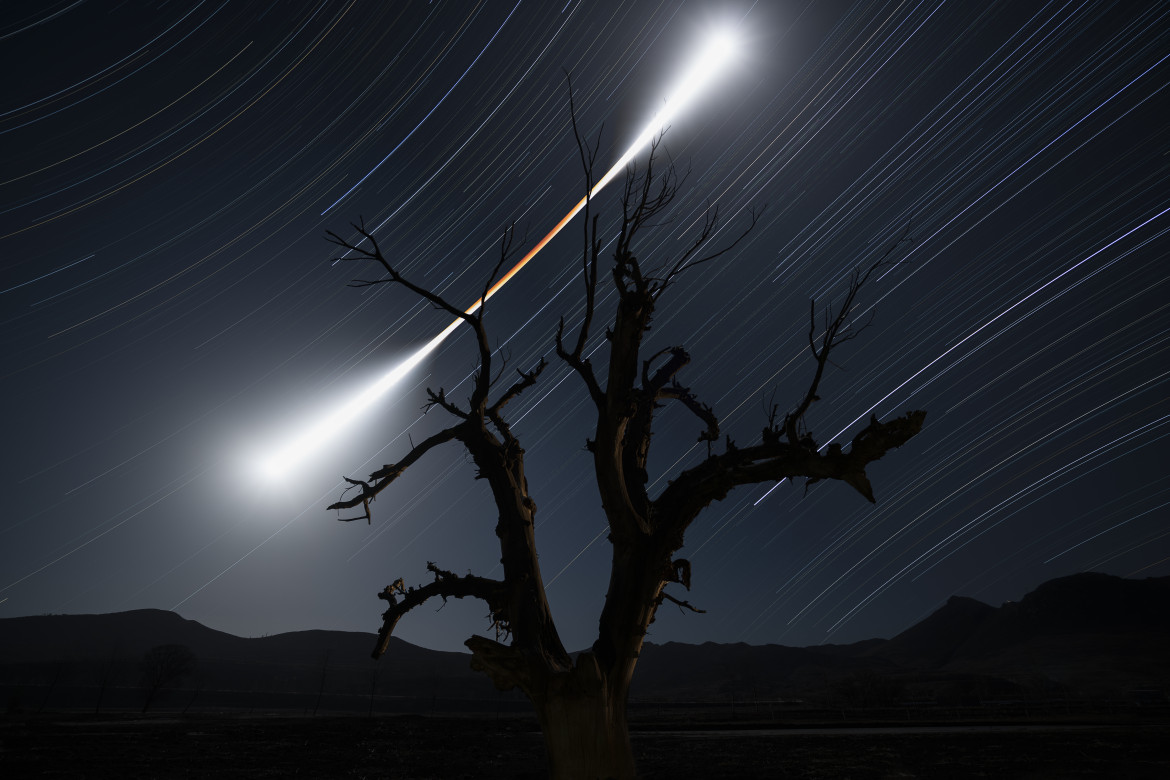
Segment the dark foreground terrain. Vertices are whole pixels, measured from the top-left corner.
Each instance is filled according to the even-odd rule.
[[[267,777],[438,778],[540,778],[546,776],[542,742],[531,720],[416,717],[165,716],[142,718],[127,715],[98,717],[57,713],[0,720],[0,777],[105,778],[190,777],[263,778]],[[642,724],[632,739],[645,778],[1074,778],[1079,777],[1170,778],[1170,726],[1145,724],[1112,725],[906,726],[892,728],[700,729]]]

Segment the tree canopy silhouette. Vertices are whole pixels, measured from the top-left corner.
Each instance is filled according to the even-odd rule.
[[[620,227],[609,272],[618,297],[607,332],[608,368],[601,380],[585,351],[596,319],[601,245],[591,200],[585,206],[582,272],[585,302],[582,321],[571,330],[562,318],[555,334],[555,354],[577,374],[596,412],[596,429],[587,441],[612,549],[610,580],[594,644],[574,660],[560,640],[546,595],[537,554],[534,503],[525,474],[524,449],[504,416],[507,405],[536,383],[548,364],[543,358],[504,389],[495,388],[493,355],[484,321],[485,306],[470,314],[403,276],[362,222],[353,241],[329,232],[330,241],[347,251],[339,260],[372,262],[382,273],[378,278],[354,280],[353,285],[397,284],[465,322],[475,334],[479,360],[469,400],[461,406],[442,390],[427,389],[427,408],[440,407],[454,423],[413,446],[399,461],[378,468],[365,479],[345,478],[354,492],[328,508],[340,510],[361,507],[364,514],[340,520],[371,519],[371,502],[417,461],[442,444],[458,441],[466,450],[493,495],[503,575],[500,579],[452,573],[428,561],[432,581],[409,588],[400,577],[378,595],[387,602],[374,656],[381,657],[400,618],[429,599],[475,597],[487,604],[494,638],[474,634],[467,642],[473,668],[487,673],[500,690],[521,689],[533,703],[544,734],[551,775],[556,778],[635,777],[626,719],[627,694],[647,629],[664,600],[693,610],[691,603],[665,590],[671,583],[691,588],[691,563],[675,554],[683,547],[686,530],[706,507],[740,486],[787,479],[842,480],[871,502],[875,499],[865,468],[918,433],[926,413],[916,410],[885,422],[874,417],[844,446],[834,441],[822,447],[807,429],[806,417],[819,395],[831,354],[861,330],[852,323],[858,293],[892,258],[905,233],[875,262],[855,270],[838,305],[820,309],[811,301],[807,343],[815,366],[807,390],[784,415],[773,405],[756,442],[741,447],[721,434],[718,415],[678,379],[692,357],[679,345],[642,357],[643,340],[660,300],[678,276],[727,252],[751,230],[758,216],[731,245],[710,252],[706,247],[719,222],[718,208],[710,208],[695,238],[674,257],[651,265],[635,254],[636,238],[662,215],[679,194],[682,180],[674,166],[657,167],[658,137],[643,168],[630,167],[625,180]],[[656,496],[649,493],[647,471],[655,413],[667,402],[680,403],[698,419],[708,457],[678,474]],[[584,144],[573,120],[588,194],[599,144]],[[499,259],[484,292],[511,256],[515,229],[508,228],[501,242]]]

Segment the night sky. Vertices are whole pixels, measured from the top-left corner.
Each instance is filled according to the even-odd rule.
[[[999,605],[1052,578],[1087,569],[1134,577],[1170,575],[1170,235],[1170,5],[1158,2],[583,2],[59,2],[5,3],[0,13],[0,330],[4,444],[0,472],[0,617],[163,608],[243,637],[314,628],[376,631],[382,606],[374,595],[395,578],[425,582],[427,560],[458,573],[499,574],[491,497],[457,444],[433,451],[373,504],[374,523],[340,523],[324,508],[343,494],[342,475],[362,477],[451,420],[439,409],[422,417],[427,385],[465,399],[477,353],[463,328],[373,409],[274,482],[258,472],[257,459],[383,374],[451,321],[398,287],[347,288],[377,270],[340,262],[322,237],[363,216],[402,273],[464,307],[476,299],[497,257],[500,231],[512,221],[531,246],[583,196],[583,177],[570,123],[565,71],[571,72],[581,130],[600,139],[604,171],[653,115],[690,52],[714,26],[736,24],[743,46],[729,72],[668,130],[665,148],[688,177],[668,220],[644,236],[637,254],[646,264],[669,261],[686,246],[708,201],[719,204],[722,225],[711,246],[729,243],[765,205],[758,227],[730,253],[683,276],[661,300],[645,354],[681,343],[694,359],[681,376],[740,445],[757,441],[769,403],[794,407],[812,375],[806,340],[809,297],[827,301],[912,224],[899,264],[865,291],[857,317],[873,325],[837,353],[808,422],[818,441],[848,440],[869,416],[928,410],[924,432],[871,468],[876,506],[842,483],[745,487],[709,508],[687,535],[697,616],[664,605],[648,639],[806,645],[895,635],[958,593]],[[486,327],[512,370],[552,360],[538,384],[509,407],[537,502],[539,555],[563,639],[573,649],[591,644],[608,577],[609,549],[585,440],[594,426],[584,386],[552,353],[555,321],[582,313],[579,218],[487,305]],[[416,609],[396,632],[410,642],[449,650],[488,628],[482,603]],[[707,454],[695,440],[703,424],[680,407],[661,410],[650,470],[655,487]],[[619,186],[597,197],[606,246],[614,236]],[[606,285],[599,318],[608,318],[615,298]]]

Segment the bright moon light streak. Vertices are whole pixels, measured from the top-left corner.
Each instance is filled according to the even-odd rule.
[[[711,34],[666,99],[661,109],[642,131],[624,154],[594,186],[557,224],[479,299],[466,310],[466,314],[473,314],[509,281],[533,258],[609,183],[618,176],[641,150],[706,88],[733,58],[737,50],[737,40],[730,29],[719,29]],[[276,480],[288,474],[290,470],[328,439],[335,436],[386,393],[439,346],[461,323],[462,319],[456,319],[434,338],[358,395],[264,457],[258,463],[258,471],[269,479]]]

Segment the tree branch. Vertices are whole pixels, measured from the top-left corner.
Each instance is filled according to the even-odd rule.
[[[479,416],[483,415],[491,385],[491,360],[492,352],[483,322],[487,296],[500,270],[512,255],[515,227],[514,223],[502,232],[499,258],[487,280],[480,298],[481,304],[473,317],[478,348],[480,365],[475,377],[474,387],[469,403],[472,415]]]
[[[652,396],[656,397],[668,381],[673,380],[676,374],[690,362],[690,356],[683,347],[666,347],[643,362],[642,373],[643,388]],[[670,353],[670,359],[654,373],[652,378],[649,373],[649,369],[655,360],[668,352]]]
[[[505,612],[505,584],[499,581],[472,575],[458,576],[451,572],[440,569],[432,562],[427,562],[427,570],[434,574],[434,581],[418,587],[406,588],[401,577],[377,595],[388,603],[389,607],[383,614],[383,624],[379,632],[376,646],[372,655],[376,659],[386,652],[390,638],[397,623],[406,613],[433,597],[441,597],[444,602],[451,597],[459,598],[472,597],[482,599],[488,604],[492,625],[508,632],[508,627]]]
[[[622,200],[623,217],[614,252],[615,263],[613,275],[620,297],[625,298],[632,293],[640,298],[649,296],[651,303],[661,291],[652,285],[653,279],[645,275],[632,249],[633,241],[641,229],[649,224],[673,202],[690,172],[680,177],[673,163],[669,164],[665,172],[659,177],[655,172],[656,155],[665,135],[664,130],[652,141],[644,173],[639,174],[637,164],[631,163],[627,168]],[[654,186],[657,179],[658,183],[656,191]]]
[[[691,246],[675,264],[662,280],[658,290],[659,295],[671,282],[678,275],[694,267],[711,261],[725,254],[733,249],[755,228],[763,208],[758,211],[753,208],[750,212],[750,223],[733,242],[714,252],[694,260],[690,260],[691,256],[707,241],[717,224],[718,218],[718,207],[713,209],[709,208],[704,220],[704,226],[699,235],[693,242]]]
[[[334,258],[333,262],[360,260],[368,260],[378,263],[386,272],[389,278],[372,282],[362,282],[362,284],[375,283],[397,283],[441,309],[473,325],[476,318],[451,304],[441,296],[412,282],[400,274],[383,254],[374,236],[366,230],[363,219],[358,224],[351,223],[351,227],[363,238],[355,244],[345,239],[332,231],[326,231],[327,240],[335,245],[354,253],[358,257],[349,257],[343,256]],[[369,241],[370,249],[360,246]]]
[[[469,419],[470,415],[455,404],[449,401],[446,397],[444,388],[440,388],[437,393],[428,387],[426,391],[428,397],[428,401],[423,407],[424,413],[430,410],[433,406],[438,406],[454,416],[465,420]]]
[[[561,316],[555,335],[555,353],[582,378],[592,401],[600,409],[604,402],[604,393],[597,380],[590,362],[587,358],[582,358],[582,350],[578,347],[571,352],[564,349],[563,338],[565,323]],[[587,325],[582,325],[582,333],[587,329]]]
[[[598,215],[591,215],[593,180],[593,170],[599,147],[601,136],[600,130],[593,148],[589,149],[582,139],[577,125],[571,80],[566,72],[569,94],[571,121],[585,178],[586,191],[583,222],[582,276],[585,290],[585,301],[584,314],[573,350],[566,350],[563,341],[565,322],[561,316],[555,335],[556,354],[581,376],[594,403],[600,409],[604,396],[588,359],[583,357],[595,310],[598,259],[602,242],[597,238]]]
[[[372,524],[372,517],[369,504],[372,499],[374,494],[370,485],[366,482],[360,480],[356,480],[343,476],[342,478],[352,486],[361,488],[361,492],[359,498],[360,502],[363,506],[364,514],[360,516],[352,517],[337,517],[340,522],[350,522],[362,519],[367,519],[368,524]],[[328,508],[341,508],[337,503]]]
[[[723,499],[736,486],[804,477],[814,482],[826,479],[839,479],[851,485],[870,502],[876,501],[865,470],[867,465],[883,457],[889,450],[902,446],[921,430],[926,415],[925,411],[913,411],[885,423],[872,418],[868,426],[854,437],[850,451],[845,453],[839,445],[830,445],[824,455],[799,444],[793,445],[776,437],[757,445],[740,449],[731,447],[724,453],[709,456],[703,463],[680,473],[653,503],[655,516],[665,521],[664,533],[680,533],[710,502]]]
[[[678,605],[681,611],[685,609],[698,614],[705,614],[706,610],[695,607],[687,601],[679,599],[662,590],[659,595],[659,604],[664,599]]]
[[[547,366],[547,361],[542,357],[536,367],[532,371],[527,372],[517,369],[517,374],[521,377],[499,397],[487,410],[488,416],[495,420],[505,405],[517,397],[526,389],[535,384],[539,376]]]
[[[719,421],[711,407],[701,402],[691,393],[690,389],[682,386],[676,380],[671,386],[661,389],[658,394],[658,398],[669,398],[681,401],[687,409],[706,424],[706,429],[700,433],[698,441],[714,442],[718,440],[720,432]]]
[[[912,225],[912,221],[907,224],[903,232],[879,258],[863,271],[859,267],[851,273],[849,285],[835,315],[830,304],[824,311],[824,327],[818,348],[816,336],[816,300],[810,300],[808,343],[816,365],[813,378],[803,398],[796,408],[785,416],[782,429],[790,444],[816,448],[815,440],[803,430],[805,415],[813,402],[820,400],[818,390],[833,349],[854,338],[868,326],[868,322],[856,331],[852,329],[849,321],[859,292],[879,268],[894,264],[889,258],[900,245],[907,241]],[[769,423],[770,435],[780,433]]]
[[[535,384],[539,376],[547,366],[547,361],[542,357],[536,367],[532,371],[527,372],[517,369],[520,378],[499,397],[494,404],[487,408],[486,415],[493,423],[507,441],[515,441],[509,425],[502,417],[501,410],[511,401],[517,397],[526,389]]]
[[[432,435],[419,444],[413,447],[405,457],[397,463],[385,465],[371,474],[369,478],[373,485],[361,481],[342,477],[353,486],[362,486],[361,494],[353,498],[339,501],[326,508],[330,510],[351,508],[361,504],[369,511],[368,504],[373,499],[427,452],[437,446],[457,438],[457,427],[450,427]]]

